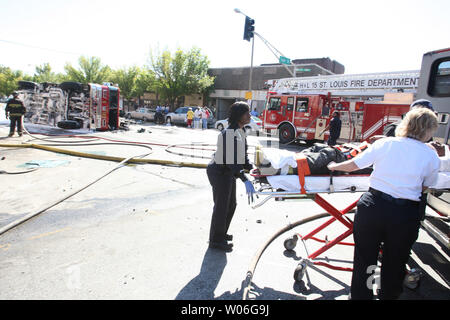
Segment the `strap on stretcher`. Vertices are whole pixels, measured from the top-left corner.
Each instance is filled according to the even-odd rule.
[[[301,190],[301,194],[306,194],[305,185],[305,176],[310,175],[310,169],[305,155],[300,153],[296,154],[296,158],[295,159],[297,163],[297,169],[299,180]]]
[[[307,176],[311,174],[308,162],[307,161],[306,156],[303,154],[296,154],[297,170],[299,179],[301,194],[306,194],[305,183],[305,176]],[[333,173],[331,170],[330,175],[330,191],[334,193],[333,178]]]

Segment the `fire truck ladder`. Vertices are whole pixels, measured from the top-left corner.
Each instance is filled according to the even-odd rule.
[[[305,94],[326,94],[330,93],[334,96],[346,96],[367,97],[371,96],[378,97],[383,97],[385,93],[394,92],[416,93],[419,76],[419,71],[401,71],[397,72],[375,73],[342,75],[328,75],[308,77],[286,78],[267,81],[271,86],[268,90],[280,93]]]

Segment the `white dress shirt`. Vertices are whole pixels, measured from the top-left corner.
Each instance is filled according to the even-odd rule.
[[[370,187],[388,194],[395,198],[408,199],[415,201],[419,201],[423,186],[432,186],[437,180],[440,163],[437,153],[425,144],[415,139],[398,137],[389,137],[378,140],[374,143],[365,151],[354,158],[354,163],[361,169],[373,165],[373,171],[370,177]]]

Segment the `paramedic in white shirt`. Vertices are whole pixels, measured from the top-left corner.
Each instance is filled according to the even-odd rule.
[[[420,213],[419,204],[421,193],[425,188],[433,185],[437,180],[440,163],[437,153],[424,143],[433,136],[438,124],[436,115],[431,110],[424,108],[416,108],[408,112],[396,130],[396,137],[390,137],[378,140],[365,151],[353,159],[340,163],[329,163],[328,169],[349,172],[373,165],[373,171],[370,177],[370,186],[369,191],[363,194],[357,205],[357,212],[355,216],[353,233],[355,242],[354,257],[354,265],[351,286],[351,299],[373,299],[373,293],[369,277],[373,277],[374,266],[376,266],[381,243],[383,242],[380,299],[397,299],[402,291],[403,280],[406,273],[405,267],[412,247],[417,238],[420,224]]]

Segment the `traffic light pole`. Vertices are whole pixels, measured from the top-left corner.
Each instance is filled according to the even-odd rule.
[[[252,91],[252,81],[253,65],[253,61],[254,45],[254,37],[252,37],[252,42],[251,59],[250,73],[249,78],[249,91]]]
[[[254,45],[254,29],[255,31],[254,25],[255,21],[238,9],[236,8],[234,11],[245,16],[244,36],[244,40],[251,41],[252,41],[251,58],[251,63],[249,77],[249,87],[248,91],[250,95],[250,99],[247,98],[247,94],[246,93],[246,98],[251,101],[250,102],[250,106],[252,110],[251,102],[252,104],[252,99],[253,97],[251,96],[252,92],[252,81],[253,67]]]

